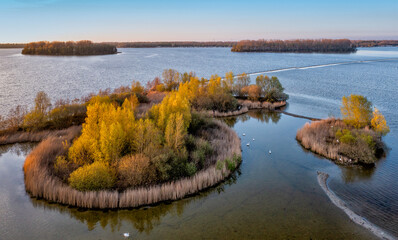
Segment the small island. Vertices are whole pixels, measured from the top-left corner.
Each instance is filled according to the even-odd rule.
[[[356,45],[348,39],[313,39],[281,40],[266,40],[246,40],[240,41],[231,48],[231,52],[276,52],[278,53],[283,52],[306,53],[349,53],[356,52]]]
[[[32,42],[25,45],[22,51],[22,54],[27,55],[40,55],[63,56],[81,56],[98,55],[117,54],[117,49],[114,45],[103,43],[94,43],[87,40],[75,42],[72,41],[64,42],[57,41],[51,42],[44,41],[36,42]]]
[[[366,165],[374,165],[385,153],[385,145],[382,140],[382,136],[386,135],[390,131],[385,119],[381,112],[375,107],[372,113],[372,103],[365,97],[358,95],[343,96],[341,110],[343,119],[330,118],[310,123],[306,123],[304,127],[298,131],[296,137],[303,147],[309,150],[334,161],[335,163],[343,165],[361,164]]]
[[[26,190],[34,197],[46,199],[53,202],[84,208],[126,208],[154,204],[159,202],[179,199],[215,185],[230,176],[241,163],[241,147],[240,140],[236,133],[224,123],[213,117],[242,114],[242,110],[258,108],[274,109],[285,105],[288,96],[277,78],[261,75],[256,78],[256,84],[250,84],[250,77],[244,73],[236,76],[231,72],[227,73],[224,78],[213,74],[209,79],[197,77],[195,73],[180,73],[172,69],[163,71],[162,79],[156,78],[145,87],[135,80],[131,86],[123,86],[114,90],[107,90],[71,101],[67,100],[58,100],[53,107],[51,101],[45,92],[39,92],[36,97],[34,107],[29,112],[23,107],[19,106],[11,110],[7,118],[0,118],[0,144],[37,141],[41,143],[27,156],[24,166]]]

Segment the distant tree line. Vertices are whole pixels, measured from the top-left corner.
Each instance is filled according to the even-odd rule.
[[[398,40],[357,40],[352,42],[358,47],[370,47],[387,46],[398,46]]]
[[[356,45],[348,39],[309,39],[303,40],[304,39],[291,40],[266,40],[246,40],[240,41],[232,47],[231,51],[234,52],[299,52],[304,53],[309,52],[332,53],[348,53],[356,51]]]
[[[87,40],[75,42],[72,41],[64,42],[55,41],[53,42],[42,41],[38,42],[33,42],[26,44],[22,51],[22,54],[37,55],[55,55],[70,56],[75,55],[79,56],[90,55],[96,55],[113,54],[117,53],[117,49],[114,45],[105,43],[94,43]]]
[[[117,46],[119,48],[145,48],[164,47],[232,47],[237,42],[227,41],[226,42],[222,41],[200,42],[190,41],[180,41],[178,42],[109,42],[109,44],[113,44]]]
[[[0,48],[22,48],[27,44],[21,43],[1,43],[0,46]]]

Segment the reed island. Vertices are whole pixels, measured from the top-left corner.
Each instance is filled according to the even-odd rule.
[[[364,96],[351,94],[353,95],[343,97],[342,100],[341,112],[343,117],[342,119],[331,118],[318,121],[314,121],[311,123],[306,123],[304,127],[298,131],[296,137],[303,147],[309,150],[334,161],[336,164],[349,165],[355,164],[374,165],[386,152],[386,147],[381,138],[389,132],[389,128],[385,119],[381,112],[376,108],[372,109],[372,103]]]
[[[156,78],[145,86],[134,80],[131,86],[123,86],[112,91],[108,89],[76,100],[59,100],[53,105],[46,93],[40,91],[36,97],[34,107],[29,110],[20,106],[12,109],[7,117],[1,120],[0,144],[35,141],[40,142],[36,148],[27,156],[24,166],[26,192],[37,198],[43,198],[49,201],[84,208],[130,208],[183,198],[221,182],[232,174],[241,162],[241,143],[236,133],[223,122],[214,118],[216,116],[242,114],[242,109],[261,108],[274,109],[284,105],[288,97],[278,79],[262,75],[256,78],[256,84],[251,85],[249,76],[244,73],[236,76],[231,72],[227,73],[224,78],[213,74],[209,79],[197,77],[195,73],[179,73],[175,70],[169,69],[164,71],[161,78]]]

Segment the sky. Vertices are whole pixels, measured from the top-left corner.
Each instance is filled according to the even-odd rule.
[[[398,39],[398,0],[261,0],[207,0],[195,1],[171,0],[167,1],[157,0],[136,1],[132,0],[0,0],[0,43],[21,43],[44,40],[50,41],[91,40],[96,42],[109,41],[229,41],[248,39],[348,38],[353,39]]]

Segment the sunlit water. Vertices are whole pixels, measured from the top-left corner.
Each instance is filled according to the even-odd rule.
[[[122,49],[123,54],[111,56],[77,57],[53,57],[21,56],[18,50],[0,50],[0,112],[4,113],[17,104],[30,104],[37,90],[45,90],[53,97],[73,98],[101,89],[129,84],[132,79],[138,79],[144,82],[158,76],[164,68],[174,68],[180,71],[194,71],[200,76],[208,76],[214,73],[222,74],[229,70],[249,73],[297,67],[302,69],[280,70],[269,75],[277,75],[291,97],[286,111],[316,117],[339,116],[340,99],[343,95],[354,93],[366,95],[386,116],[392,131],[385,139],[390,149],[388,156],[371,169],[340,167],[329,161],[303,150],[295,139],[296,132],[307,120],[299,119],[284,115],[253,112],[236,118],[226,119],[242,138],[243,162],[235,176],[219,186],[187,199],[161,205],[133,210],[109,211],[84,211],[30,198],[24,189],[22,165],[31,145],[2,146],[0,152],[0,239],[123,239],[123,232],[129,232],[132,239],[143,238],[163,239],[222,238],[226,239],[259,238],[282,239],[361,239],[374,238],[369,232],[351,222],[343,212],[332,204],[317,183],[316,171],[324,171],[331,175],[330,186],[355,212],[398,237],[398,189],[396,185],[398,168],[397,140],[398,122],[398,78],[398,48],[363,49],[354,54],[312,54],[230,53],[228,49],[218,48],[200,49],[200,48],[178,49]],[[387,59],[386,60],[330,65],[336,63]],[[245,146],[250,141],[250,148]]]

